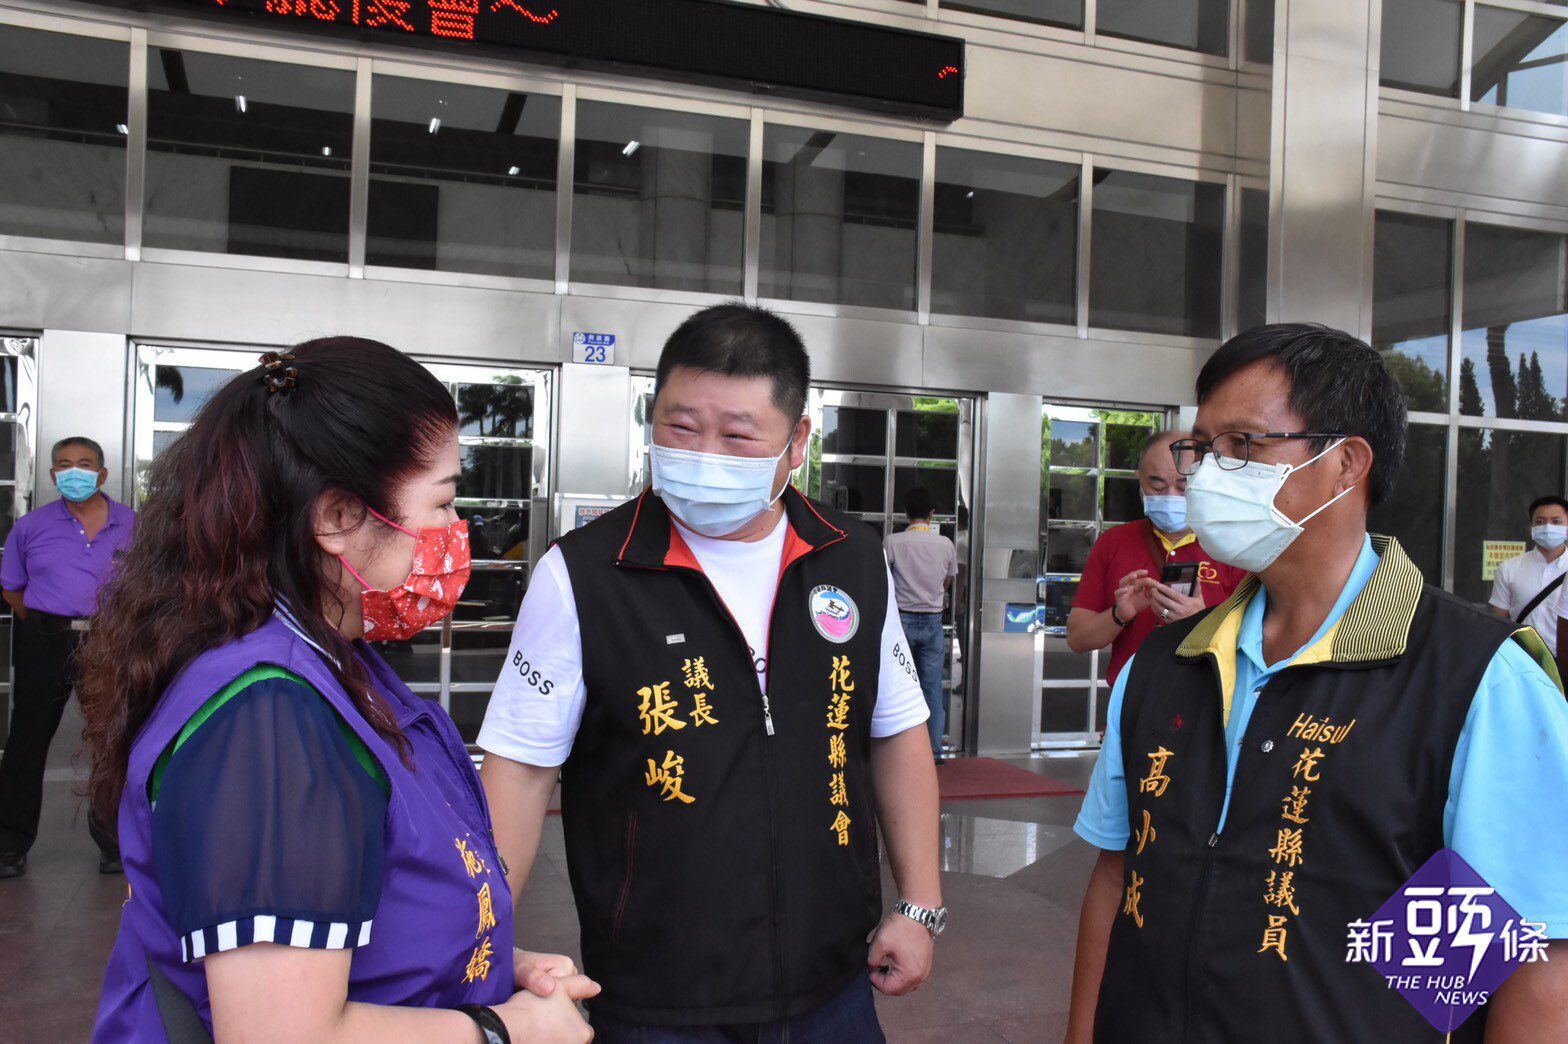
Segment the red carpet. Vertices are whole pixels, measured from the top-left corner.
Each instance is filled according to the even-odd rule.
[[[1055,781],[1027,770],[992,758],[977,757],[949,759],[937,772],[941,801],[970,799],[1082,795],[1082,789]]]

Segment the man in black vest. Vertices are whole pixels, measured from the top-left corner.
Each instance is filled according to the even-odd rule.
[[[1568,713],[1554,666],[1539,638],[1428,585],[1394,540],[1366,534],[1367,509],[1388,494],[1404,453],[1404,397],[1373,348],[1346,334],[1315,325],[1256,328],[1225,343],[1199,373],[1193,437],[1171,447],[1188,482],[1188,521],[1213,557],[1251,572],[1228,601],[1204,614],[1158,629],[1147,639],[1113,690],[1104,745],[1075,830],[1101,851],[1082,905],[1068,1039],[1072,1041],[1439,1041],[1443,1039],[1371,965],[1346,962],[1349,924],[1371,917],[1438,849],[1452,848],[1528,921],[1544,923],[1548,939],[1568,936]],[[1549,963],[1524,964],[1453,1039],[1561,1040],[1568,993],[1568,955],[1554,942]]]
[[[652,487],[634,501],[561,538],[535,570],[479,740],[487,755],[482,774],[514,896],[526,880],[560,768],[565,839],[587,970],[605,988],[591,1007],[599,1041],[881,1041],[871,987],[896,996],[917,988],[929,973],[934,939],[945,924],[938,870],[938,795],[925,727],[926,707],[902,632],[885,559],[874,531],[799,494],[787,481],[806,456],[809,359],[793,327],[769,311],[736,303],[711,307],[687,319],[668,340],[659,361],[653,407]],[[877,829],[880,825],[900,900],[884,919]]]

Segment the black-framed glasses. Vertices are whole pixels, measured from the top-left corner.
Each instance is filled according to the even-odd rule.
[[[1184,439],[1173,442],[1170,447],[1178,472],[1185,477],[1193,477],[1205,455],[1213,455],[1218,466],[1223,470],[1238,470],[1250,462],[1253,442],[1260,440],[1279,440],[1300,439],[1323,440],[1347,437],[1343,433],[1333,432],[1225,432],[1210,440]]]

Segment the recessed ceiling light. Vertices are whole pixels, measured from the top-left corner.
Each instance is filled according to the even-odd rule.
[[[508,174],[511,176],[517,176],[520,172],[520,167],[513,165],[508,170]]]
[[[441,121],[439,117],[432,117],[428,126],[429,133],[434,134],[441,128]]]
[[[629,156],[636,152],[640,147],[640,141],[636,140],[631,140],[623,147],[622,152],[623,156]]]
[[[332,151],[330,147],[323,146],[321,151],[323,156],[328,157],[332,156]]]
[[[966,198],[973,199],[975,195],[975,190],[969,190],[966,194]]]
[[[128,135],[128,126],[124,123],[120,123],[116,125],[116,130],[123,135]]]
[[[243,114],[247,112],[247,102],[246,97],[242,94],[235,96],[235,102],[238,111]]]

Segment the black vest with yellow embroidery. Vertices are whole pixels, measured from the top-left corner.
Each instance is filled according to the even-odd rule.
[[[1348,924],[1369,917],[1444,843],[1444,813],[1455,749],[1481,676],[1514,627],[1428,585],[1393,539],[1372,537],[1382,560],[1363,590],[1329,634],[1268,681],[1241,738],[1230,805],[1222,831],[1217,830],[1227,782],[1222,693],[1232,683],[1240,618],[1259,581],[1249,576],[1228,601],[1207,614],[1155,631],[1133,661],[1120,720],[1131,834],[1095,1021],[1097,1042],[1217,1041],[1439,1041],[1443,1039],[1369,963],[1346,963]],[[1455,1032],[1455,1041],[1482,1031],[1484,1008]],[[1539,660],[1547,654],[1528,628],[1516,637]]]
[[[783,499],[788,525],[766,649],[752,650],[652,492],[560,540],[580,619],[587,706],[563,775],[563,816],[570,876],[580,917],[585,971],[605,987],[591,1006],[623,1021],[664,1025],[750,1023],[784,1018],[819,1007],[865,969],[867,937],[881,917],[880,874],[869,760],[888,587],[879,536],[864,524],[811,502],[790,489]],[[753,656],[768,658],[769,693],[760,692]]]

